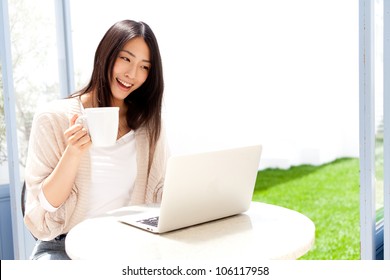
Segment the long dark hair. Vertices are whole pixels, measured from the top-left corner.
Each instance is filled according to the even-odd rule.
[[[150,55],[151,67],[146,81],[137,89],[127,96],[124,102],[128,106],[127,115],[127,124],[131,129],[135,130],[142,126],[146,126],[152,148],[158,139],[161,129],[161,113],[164,85],[162,65],[159,47],[155,36],[152,30],[146,23],[129,20],[124,20],[114,24],[106,33],[100,42],[95,53],[94,64],[93,70],[90,81],[87,86],[80,90],[76,95],[78,96],[89,92],[93,92],[93,106],[100,107],[104,107],[111,106],[111,92],[110,85],[112,72],[115,61],[120,51],[128,41],[136,37],[143,37],[150,50]]]

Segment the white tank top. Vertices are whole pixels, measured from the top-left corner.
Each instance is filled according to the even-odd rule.
[[[129,204],[132,191],[134,187],[137,171],[136,157],[135,136],[133,130],[117,140],[114,146],[104,148],[91,146],[90,150],[91,162],[91,180],[89,206],[89,210],[86,217],[92,217]]]

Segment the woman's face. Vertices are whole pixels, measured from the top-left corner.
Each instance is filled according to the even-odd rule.
[[[127,42],[123,48],[119,53],[113,66],[111,85],[111,91],[113,100],[113,104],[121,104],[126,97],[132,92],[138,88],[144,83],[148,76],[149,71],[151,67],[150,56],[150,52],[149,48],[142,37],[136,37]]]

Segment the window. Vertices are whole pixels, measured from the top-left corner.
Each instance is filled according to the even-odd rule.
[[[40,104],[59,97],[58,56],[57,58],[56,31],[54,1],[41,1],[35,2],[19,0],[9,0],[9,7],[10,33],[11,39],[14,86],[16,106],[17,127],[19,146],[19,156],[22,175],[25,164],[28,143],[33,115],[37,108]]]
[[[2,65],[7,75],[1,81],[7,84],[7,94],[8,98],[4,99],[2,94],[0,104],[0,118],[5,118],[5,122],[1,120],[0,133],[0,166],[2,170],[0,178],[9,188],[11,203],[12,228],[14,240],[14,252],[15,258],[27,259],[31,252],[34,241],[30,234],[24,227],[20,210],[20,191],[21,183],[24,179],[24,168],[26,160],[28,143],[33,116],[39,104],[59,97],[58,58],[56,40],[56,29],[54,1],[33,2],[20,0],[1,0],[1,6],[3,13],[1,13],[2,29],[1,49],[8,50],[2,53]],[[13,136],[6,143],[6,136]],[[7,135],[4,128],[5,123],[7,128]],[[4,107],[9,109],[4,111]]]
[[[180,1],[172,1],[170,8],[174,6],[181,12],[168,17],[164,9],[169,5],[160,1],[134,2],[118,0],[114,4],[104,1],[45,1],[1,0],[3,4],[8,2],[14,85],[16,114],[10,122],[17,133],[21,181],[23,172],[32,117],[40,103],[59,97],[60,87],[58,71],[58,49],[56,33],[61,37],[72,35],[74,51],[75,79],[76,90],[87,83],[91,72],[94,52],[103,33],[113,22],[126,18],[147,21],[156,33],[165,60],[166,88],[167,120],[172,122],[181,135],[173,135],[172,147],[183,147],[177,153],[196,147],[203,149],[207,146],[219,145],[221,140],[230,140],[233,134],[259,138],[267,146],[262,162],[272,166],[276,162],[289,165],[304,161],[310,163],[330,160],[328,157],[356,156],[357,123],[356,96],[357,89],[356,56],[356,22],[345,20],[346,13],[350,18],[357,14],[355,1],[318,1],[314,4],[310,0],[267,2],[268,7],[258,10],[258,5],[233,1],[191,1],[184,4]],[[381,71],[377,70],[376,81],[375,116],[373,124],[373,155],[376,151],[376,199],[374,207],[375,221],[380,222],[386,214],[386,196],[382,193],[386,175],[382,167],[386,162],[383,133],[386,125],[385,118],[380,101]],[[210,116],[216,107],[205,104],[204,100],[215,96],[225,103],[218,110],[235,105],[237,92],[242,100],[250,100],[245,104],[249,107],[241,113],[245,122],[238,122],[233,114],[224,112],[212,122],[206,119],[188,120],[182,125],[177,117],[187,110],[186,115],[199,115],[199,108]],[[253,39],[244,53],[251,57],[231,66],[236,83],[225,83],[231,80],[227,67],[197,68],[195,72],[188,72],[205,59],[204,54],[212,54],[207,61],[223,65],[232,52],[228,50],[240,50],[243,45],[231,40],[229,30]],[[0,85],[0,169],[0,184],[9,182],[7,167],[6,144],[3,124],[4,112],[2,90]],[[71,2],[72,29],[60,34],[56,28],[55,3],[66,3]],[[210,132],[215,138],[199,139],[184,130],[210,125]],[[195,25],[181,24],[191,16],[198,20],[200,13],[205,25]],[[303,17],[298,17],[290,11],[298,4],[306,10]],[[375,2],[375,10],[379,11],[383,0],[360,0],[361,5]],[[235,24],[227,10],[236,15],[245,15],[245,20]],[[86,21],[86,7],[93,6],[95,13]],[[218,33],[219,44],[209,43],[217,37],[209,30],[226,30]],[[263,131],[272,131],[272,138],[270,133],[253,134],[253,127],[259,127]],[[312,104],[301,111],[290,104]],[[382,61],[381,47],[376,53],[375,61]],[[362,205],[362,212],[370,216],[372,210]],[[270,150],[277,145],[283,158],[279,158],[276,150]],[[279,12],[277,17],[266,17],[275,11]],[[384,26],[379,23],[376,27],[379,34]],[[195,44],[197,52],[187,53]],[[262,117],[253,113],[271,112]],[[198,81],[206,82],[199,91]],[[378,12],[376,17],[380,23],[382,11]],[[232,133],[233,128],[240,128],[240,133]],[[327,120],[316,118],[321,115],[327,115]],[[323,20],[314,21],[325,13]],[[252,64],[256,65],[256,71],[251,71]],[[290,20],[288,26],[281,18]],[[331,12],[333,21],[328,21]],[[226,25],[222,24],[222,19],[226,19]],[[267,111],[271,107],[279,110]],[[230,92],[234,94],[219,95]],[[278,114],[283,116],[276,120]]]

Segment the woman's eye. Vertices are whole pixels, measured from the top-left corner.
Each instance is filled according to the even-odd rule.
[[[142,66],[142,70],[143,69],[147,71],[149,71],[150,67],[149,69],[149,66]]]
[[[121,57],[121,59],[125,61],[130,62],[130,61],[131,60],[126,57]]]

